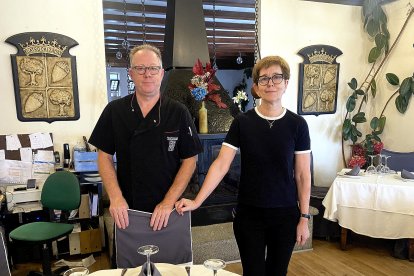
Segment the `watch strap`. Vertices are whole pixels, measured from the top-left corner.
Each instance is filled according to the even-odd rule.
[[[302,214],[299,216],[309,219],[311,218],[311,215],[309,214],[300,213]]]

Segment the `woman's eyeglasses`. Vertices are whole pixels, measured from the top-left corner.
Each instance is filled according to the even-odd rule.
[[[275,74],[271,77],[263,76],[258,78],[258,84],[264,86],[268,85],[270,80],[272,80],[273,84],[280,84],[283,80],[284,79],[283,74]]]
[[[161,68],[161,66],[135,66],[131,67],[132,70],[140,75],[144,75],[146,73],[147,69],[151,75],[154,75],[158,74]]]

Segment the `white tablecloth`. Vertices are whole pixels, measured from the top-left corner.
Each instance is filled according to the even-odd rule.
[[[164,276],[187,276],[187,274],[184,266],[174,265],[161,263],[157,263],[156,266],[160,273]],[[212,270],[207,269],[202,265],[191,265],[191,275],[198,276],[212,276],[213,274]],[[106,270],[100,270],[88,275],[97,276],[114,276],[121,275],[122,269],[110,269]],[[137,276],[141,271],[141,267],[134,268],[128,269],[124,276]],[[223,270],[219,270],[217,274],[219,276],[237,276],[237,274]]]
[[[336,177],[327,194],[323,202],[326,209],[324,214],[324,218],[337,222],[343,227],[349,229],[357,233],[373,237],[380,238],[396,239],[401,238],[414,238],[414,182],[403,181],[398,173],[388,175],[374,175],[351,178],[340,176]]]

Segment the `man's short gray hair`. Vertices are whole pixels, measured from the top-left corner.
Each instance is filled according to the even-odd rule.
[[[159,59],[161,68],[162,68],[162,58],[161,51],[156,47],[152,45],[148,44],[144,44],[142,45],[136,46],[131,50],[129,55],[130,61],[130,66],[132,66],[132,61],[134,54],[141,50],[148,50],[154,52],[158,58]]]

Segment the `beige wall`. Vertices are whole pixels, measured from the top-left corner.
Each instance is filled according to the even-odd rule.
[[[52,132],[54,136],[54,145],[56,150],[63,151],[63,142],[73,145],[82,140],[83,135],[88,137],[98,117],[107,101],[106,90],[106,79],[102,13],[102,0],[69,0],[38,0],[34,1],[16,0],[3,0],[0,12],[0,67],[2,72],[0,86],[0,112],[1,116],[0,125],[0,134],[28,133],[39,132]],[[80,114],[80,119],[76,121],[63,121],[50,123],[42,122],[21,122],[17,119],[13,83],[10,55],[16,53],[16,48],[4,42],[9,36],[25,32],[52,32],[61,34],[71,37],[80,44],[69,51],[77,59],[77,68]]]
[[[361,82],[371,66],[361,61],[366,60],[371,46],[366,34],[362,31],[361,16],[361,7],[341,5],[295,0],[262,0],[260,10],[260,42],[262,56],[271,55],[280,55],[288,60],[292,75],[287,92],[284,97],[284,106],[297,113],[298,67],[304,60],[296,53],[304,47],[316,44],[328,44],[338,48],[344,53],[336,60],[341,64],[339,81],[337,111],[335,114],[315,116],[305,116],[310,128],[315,166],[315,180],[317,185],[329,186],[334,178],[337,171],[343,167],[341,156],[341,128],[345,112],[345,104],[350,92],[347,83],[354,76]],[[407,114],[401,116],[396,110],[394,104],[387,109],[386,115],[388,119],[384,133],[382,137],[387,148],[404,151],[414,151],[414,140],[407,138],[414,136],[414,130],[412,122],[414,118],[414,103],[411,103]],[[394,72],[401,76],[407,77],[413,74],[414,53],[412,36],[414,32],[414,19],[413,17],[399,46],[393,54],[389,63],[381,75],[387,72]],[[389,18],[389,29],[391,33],[391,41],[395,39],[397,30],[402,26],[407,10],[407,0],[400,0],[386,6],[386,11]],[[375,99],[374,108],[367,108],[369,120],[374,114],[379,115],[391,92],[383,79],[378,84],[380,96]]]

